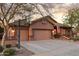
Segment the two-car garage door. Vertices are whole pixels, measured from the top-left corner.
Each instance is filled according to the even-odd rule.
[[[33,35],[34,33],[34,40],[44,40],[51,39],[51,31],[49,30],[32,30],[34,31]]]
[[[51,39],[51,30],[33,30],[33,37],[29,40],[47,40]],[[28,31],[26,30],[20,30],[20,39],[23,41],[27,41],[28,39]]]

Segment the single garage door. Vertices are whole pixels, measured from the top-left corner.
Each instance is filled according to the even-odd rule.
[[[28,40],[28,34],[27,30],[20,30],[20,39],[23,41]]]
[[[51,31],[49,30],[34,30],[34,40],[44,40],[51,39]]]

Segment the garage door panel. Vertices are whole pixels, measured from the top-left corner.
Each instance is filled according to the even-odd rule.
[[[51,31],[49,30],[34,30],[34,39],[37,40],[46,40],[51,38]]]
[[[24,41],[28,39],[28,35],[27,32],[28,34],[27,30],[20,30],[20,38],[23,42]]]

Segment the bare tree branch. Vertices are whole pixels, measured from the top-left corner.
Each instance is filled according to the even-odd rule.
[[[1,11],[4,17],[5,12],[4,14],[3,7],[3,5],[0,5],[1,7]]]
[[[17,5],[14,9],[8,20],[9,23],[10,19],[12,19],[16,13],[16,9],[17,9],[19,5],[17,3]]]
[[[39,11],[37,12],[41,12],[40,13],[44,18],[44,16],[38,7],[37,4],[34,4],[30,3]]]
[[[1,23],[2,21],[2,19],[0,18]]]
[[[0,17],[0,20],[3,26],[5,27],[4,22]]]
[[[3,20],[6,19],[5,21],[8,22],[6,18],[9,12],[13,5],[13,3],[12,3],[4,16]]]

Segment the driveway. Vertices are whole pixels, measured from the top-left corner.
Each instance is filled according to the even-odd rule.
[[[27,42],[25,41],[20,44],[25,47],[27,49],[35,53],[35,56],[79,56],[79,45],[71,41],[63,40],[41,40],[37,41],[31,41]]]

